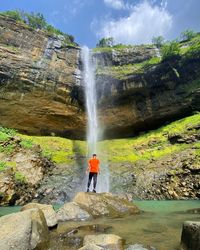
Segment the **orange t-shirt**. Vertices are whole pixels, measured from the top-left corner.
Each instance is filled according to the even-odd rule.
[[[100,161],[97,159],[93,158],[89,160],[89,166],[90,172],[98,173],[99,171],[99,165]]]

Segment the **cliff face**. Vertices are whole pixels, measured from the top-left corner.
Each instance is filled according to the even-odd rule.
[[[100,120],[105,128],[105,138],[116,138],[133,136],[137,132],[156,128],[171,120],[186,116],[195,110],[200,110],[199,100],[200,92],[200,58],[177,57],[172,60],[164,62],[154,63],[153,60],[160,60],[155,57],[147,61],[149,56],[155,56],[156,50],[147,48],[148,54],[143,53],[143,59],[141,56],[140,48],[138,48],[138,53],[135,53],[141,61],[138,63],[132,59],[132,66],[131,63],[131,58],[127,57],[127,64],[122,66],[115,66],[115,58],[111,67],[107,60],[109,56],[105,56],[103,67],[98,67],[97,81],[99,100]],[[111,55],[113,52],[106,52]],[[127,53],[122,50],[122,54]]]
[[[35,31],[21,23],[17,23],[11,19],[0,16],[0,114],[0,125],[15,128],[23,132],[31,134],[42,134],[42,135],[54,133],[68,137],[83,137],[85,130],[85,119],[84,114],[80,109],[77,99],[78,94],[75,86],[78,81],[77,68],[78,68],[79,48],[67,45],[62,36],[53,37],[48,35],[41,31]]]
[[[0,105],[0,125],[17,129],[25,133],[39,135],[48,135],[53,134],[74,139],[85,139],[86,119],[84,109],[84,96],[80,73],[78,69],[82,67],[79,55],[80,48],[67,45],[64,41],[62,36],[52,37],[40,31],[35,31],[28,27],[11,19],[0,16]],[[97,85],[99,113],[99,120],[104,131],[104,138],[116,138],[132,136],[140,131],[151,129],[159,126],[170,120],[185,116],[195,110],[200,110],[200,93],[200,57],[194,58],[177,57],[171,61],[161,63],[154,46],[137,46],[125,48],[117,48],[94,52],[94,58],[97,63]]]

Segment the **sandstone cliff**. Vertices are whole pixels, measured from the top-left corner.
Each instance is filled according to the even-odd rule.
[[[85,118],[76,101],[77,93],[75,85],[78,80],[77,70],[78,66],[79,51],[79,47],[66,45],[63,36],[48,36],[45,32],[34,30],[24,24],[15,21],[7,17],[0,16],[0,114],[0,125],[8,127],[15,128],[25,133],[34,134],[42,134],[42,135],[54,133],[68,137],[82,137],[85,132]]]
[[[199,55],[189,57],[182,55],[167,61],[161,62],[160,58],[156,56],[157,52],[154,47],[146,46],[135,46],[134,50],[129,48],[118,50],[117,54],[115,50],[95,54],[98,63],[97,76],[97,83],[99,99],[100,120],[105,130],[105,138],[129,137],[140,131],[145,131],[150,129],[154,129],[167,122],[173,120],[186,116],[195,110],[200,110],[200,104],[198,100],[200,96],[200,62]]]
[[[67,45],[61,36],[49,36],[43,32],[34,30],[9,18],[0,16],[0,87],[0,125],[17,129],[23,133],[39,135],[49,135],[53,134],[74,139],[85,139],[86,123],[83,88],[80,71],[82,65],[79,54],[81,48]],[[187,57],[182,55],[170,61],[161,62],[156,49],[152,46],[140,46],[96,50],[93,57],[97,62],[97,83],[99,114],[99,120],[104,131],[104,138],[119,138],[132,136],[141,131],[152,129],[171,120],[183,117],[200,108],[199,98],[200,94],[200,61],[199,56]]]

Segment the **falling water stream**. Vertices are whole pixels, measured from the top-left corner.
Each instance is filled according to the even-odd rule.
[[[100,140],[99,136],[100,128],[98,120],[97,103],[98,103],[97,96],[97,91],[95,77],[96,64],[93,55],[92,57],[92,52],[88,47],[84,46],[82,50],[81,56],[83,64],[83,80],[85,88],[85,94],[87,114],[87,158],[91,157],[94,152],[97,156],[101,155],[102,156],[98,149],[98,140]],[[100,159],[101,165],[100,163],[101,173],[98,177],[97,188],[97,192],[109,192],[109,175],[108,166],[105,159]],[[87,180],[84,180],[85,185]]]

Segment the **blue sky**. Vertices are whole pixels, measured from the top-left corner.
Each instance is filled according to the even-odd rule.
[[[81,45],[86,45],[93,48],[101,37],[113,36],[116,43],[137,44],[150,43],[153,36],[163,35],[168,40],[178,37],[183,30],[192,29],[196,31],[200,31],[200,16],[199,12],[200,8],[200,0],[1,0],[0,11],[4,11],[14,9],[18,9],[30,12],[38,12],[42,13],[48,22],[62,31],[73,35],[76,41]]]

